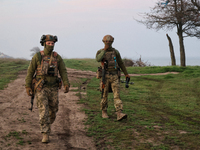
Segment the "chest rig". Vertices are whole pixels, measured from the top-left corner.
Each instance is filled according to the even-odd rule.
[[[104,56],[105,61],[107,61],[108,65],[107,63],[107,67],[108,71],[110,69],[114,70],[112,69],[116,69],[117,71],[118,65],[116,58],[116,52],[114,48],[111,49],[113,50],[107,51],[106,52]]]
[[[40,65],[37,66],[37,75],[46,76],[58,76],[58,67],[57,54],[56,52],[52,52],[51,56],[46,56],[44,55],[44,51],[40,51],[41,58],[41,62]]]

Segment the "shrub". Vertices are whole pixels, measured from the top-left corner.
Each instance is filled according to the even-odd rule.
[[[143,62],[140,57],[138,60],[133,60],[125,58],[123,60],[125,66],[128,67],[136,66],[139,67],[152,66],[147,62]]]

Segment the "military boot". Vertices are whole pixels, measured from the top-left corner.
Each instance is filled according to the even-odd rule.
[[[49,141],[49,134],[47,133],[43,133],[43,136],[42,143],[48,143]]]
[[[122,113],[122,111],[120,110],[116,112],[117,116],[117,120],[119,121],[123,119],[127,118],[127,114]]]
[[[107,114],[107,110],[102,110],[102,118],[109,118],[109,116]]]

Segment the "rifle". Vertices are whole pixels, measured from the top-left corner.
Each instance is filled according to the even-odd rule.
[[[32,111],[33,107],[33,105],[35,94],[35,83],[37,82],[36,79],[36,72],[34,76],[33,75],[32,84],[32,88],[31,101],[31,108],[28,109]]]
[[[28,109],[32,111],[33,107],[34,95],[35,94],[32,94],[31,99],[31,108]]]
[[[101,61],[102,67],[102,82],[101,80],[102,84],[102,89],[101,98],[103,98],[104,91],[105,85],[105,77],[107,65],[107,61],[106,61],[103,59],[102,63]]]

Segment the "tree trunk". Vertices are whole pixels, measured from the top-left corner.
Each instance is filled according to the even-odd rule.
[[[183,39],[183,27],[182,18],[179,18],[178,16],[178,35],[179,39],[180,51],[180,58],[181,66],[185,67],[186,65],[185,55],[185,51]],[[182,0],[181,1],[181,12],[183,9],[183,4]]]
[[[176,61],[174,51],[173,45],[171,39],[168,35],[167,33],[166,35],[169,42],[170,53],[171,57],[171,65],[174,66],[176,65]]]
[[[180,58],[181,66],[185,67],[186,66],[185,53],[184,44],[183,40],[183,36],[182,31],[179,30],[178,33],[179,40],[180,50]]]

